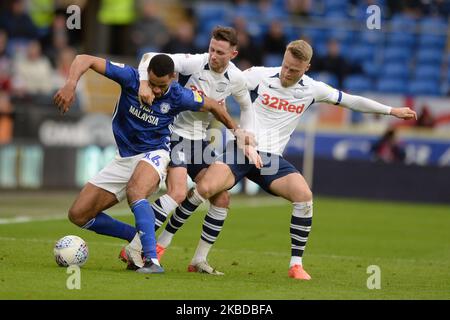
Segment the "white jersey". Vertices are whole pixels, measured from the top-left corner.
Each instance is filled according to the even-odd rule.
[[[252,67],[244,72],[255,111],[255,118],[256,136],[258,143],[257,149],[260,151],[281,155],[298,123],[299,119],[308,108],[315,102],[325,102],[335,104],[339,104],[342,97],[342,92],[331,87],[322,82],[316,81],[304,74],[299,82],[289,87],[282,87],[279,76],[282,67],[275,67],[271,68],[263,67]]]
[[[202,54],[168,54],[173,59],[175,66],[175,70],[179,75],[178,82],[183,86],[215,100],[221,102],[231,95],[235,97],[237,101],[248,101],[249,108],[251,108],[251,103],[245,80],[242,71],[237,68],[231,61],[224,72],[220,74],[213,71],[209,68],[208,62],[209,54],[206,53]],[[193,140],[205,139],[206,135],[206,130],[213,118],[212,114],[208,112],[196,112],[186,111],[179,114],[173,124],[173,132],[185,138]],[[147,69],[150,59],[155,53],[151,53],[145,55],[139,67],[140,80],[148,80]]]

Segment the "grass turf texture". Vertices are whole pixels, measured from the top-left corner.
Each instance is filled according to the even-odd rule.
[[[124,269],[125,265],[116,258],[124,242],[77,228],[62,216],[74,199],[74,194],[32,194],[24,195],[9,193],[0,196],[0,248],[0,299],[245,299],[450,299],[450,211],[448,206],[336,199],[321,197],[315,198],[313,226],[304,258],[304,266],[313,278],[310,282],[292,280],[287,277],[290,249],[289,229],[291,209],[290,203],[272,197],[234,197],[229,215],[222,233],[212,250],[209,258],[209,262],[227,275],[220,277],[185,272],[198,242],[205,210],[196,212],[174,238],[162,261],[166,273],[162,275],[141,275]],[[68,290],[66,268],[57,267],[53,257],[53,246],[57,239],[68,234],[78,235],[87,241],[90,253],[88,261],[81,269],[81,290]],[[369,290],[366,285],[369,275],[366,268],[375,264],[381,268],[381,289]],[[127,213],[129,209],[124,203],[108,211],[111,215]],[[14,215],[32,217],[39,220],[11,224]],[[134,222],[131,212],[116,218],[130,223]]]

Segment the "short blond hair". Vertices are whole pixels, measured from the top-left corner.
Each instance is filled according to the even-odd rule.
[[[311,60],[313,54],[313,50],[309,43],[304,40],[297,40],[290,42],[287,46],[286,51],[288,51],[296,58],[309,63]]]

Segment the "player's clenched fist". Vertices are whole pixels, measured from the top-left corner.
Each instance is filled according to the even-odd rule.
[[[390,114],[398,118],[406,120],[417,119],[417,117],[416,112],[411,109],[407,107],[403,107],[399,108],[392,108]]]
[[[63,114],[67,112],[74,101],[75,97],[75,90],[76,86],[69,82],[67,82],[62,88],[58,90],[53,99],[55,104],[58,108],[60,110],[61,114]]]
[[[141,102],[150,105],[152,104],[155,96],[151,88],[146,83],[142,83],[145,81],[141,81],[141,86],[140,84],[138,95],[139,93],[139,98]]]

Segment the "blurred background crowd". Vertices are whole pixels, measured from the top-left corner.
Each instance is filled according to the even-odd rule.
[[[280,64],[285,46],[291,40],[303,38],[311,43],[315,51],[310,73],[332,85],[348,91],[375,91],[389,93],[444,96],[449,94],[450,68],[447,46],[448,38],[448,18],[450,11],[450,2],[445,0],[264,0],[204,1],[101,0],[97,1],[75,0],[71,1],[55,0],[7,0],[0,3],[0,86],[2,93],[20,97],[28,95],[49,95],[64,79],[71,61],[77,52],[132,57],[137,61],[145,51],[158,51],[170,53],[183,52],[195,53],[207,51],[211,29],[217,24],[234,26],[239,32],[239,54],[235,62],[242,70],[254,65],[276,66]],[[370,14],[366,9],[374,3],[381,8],[381,33],[368,29],[366,23]],[[67,29],[66,22],[70,14],[66,12],[68,5],[77,5],[81,10],[81,29]]]
[[[315,52],[308,75],[347,92],[368,96],[390,105],[412,107],[419,113],[419,120],[405,123],[389,123],[376,132],[380,139],[370,147],[373,159],[389,162],[408,160],[408,155],[397,140],[397,127],[427,128],[433,132],[444,132],[446,144],[450,139],[449,129],[450,123],[450,61],[449,28],[450,0],[232,0],[224,1],[138,0],[1,0],[0,5],[0,146],[19,141],[24,137],[35,137],[38,131],[31,131],[32,123],[41,123],[56,111],[52,103],[52,95],[64,84],[71,63],[77,54],[84,53],[107,57],[136,67],[142,54],[149,51],[172,53],[198,53],[207,51],[211,30],[218,24],[237,28],[239,40],[239,56],[232,61],[243,70],[254,65],[280,66],[287,42],[301,38],[310,42]],[[89,72],[80,82],[72,114],[111,114],[118,91]],[[369,118],[360,114],[319,108],[319,124],[356,124]],[[372,117],[365,124],[368,129],[381,118]],[[236,116],[240,110],[230,101],[231,110]],[[48,139],[56,134],[47,134]]]

